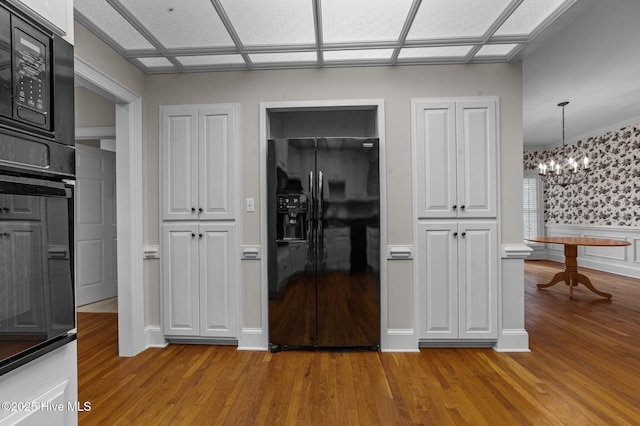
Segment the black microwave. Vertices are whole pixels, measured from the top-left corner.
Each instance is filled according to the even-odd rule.
[[[69,120],[69,115],[73,116],[73,46],[57,35],[49,31],[15,9],[7,2],[0,0],[0,130],[4,128],[67,145],[74,145],[73,120]]]

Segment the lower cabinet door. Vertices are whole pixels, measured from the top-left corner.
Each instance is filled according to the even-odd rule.
[[[458,251],[457,222],[436,222],[434,223],[423,223],[419,225],[418,273],[419,281],[419,304],[420,338],[435,340],[458,339],[458,268],[457,257]]]
[[[225,224],[219,223],[199,224],[199,253],[200,265],[199,272],[200,290],[200,312],[201,336],[225,338],[236,338],[236,281],[238,257],[236,253],[236,228],[234,223]]]
[[[498,274],[497,227],[495,222],[475,222],[459,223],[458,227],[459,239],[458,255],[459,303],[459,339],[490,340],[497,339],[497,286]]]
[[[469,221],[446,222],[435,221],[419,223],[418,271],[419,293],[419,333],[420,339],[437,341],[442,340],[469,340],[488,341],[497,339],[497,291],[498,269],[497,226],[495,222]]]
[[[199,245],[198,224],[193,222],[189,223],[181,223],[163,224],[162,229],[162,279],[163,301],[163,327],[165,335],[172,336],[200,336],[200,312],[199,260],[198,251]]]

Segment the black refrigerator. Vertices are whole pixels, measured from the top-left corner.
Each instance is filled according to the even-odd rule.
[[[290,139],[272,139],[268,141],[267,169],[268,187],[268,213],[269,342],[271,351],[321,348],[378,350],[380,342],[380,223],[379,140],[375,138],[310,137]]]

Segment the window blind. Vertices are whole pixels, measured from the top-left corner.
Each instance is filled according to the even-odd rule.
[[[539,235],[538,225],[539,209],[542,206],[538,206],[538,193],[539,189],[538,182],[538,178],[534,176],[530,177],[525,176],[523,179],[523,212],[524,234],[524,238],[531,238]]]

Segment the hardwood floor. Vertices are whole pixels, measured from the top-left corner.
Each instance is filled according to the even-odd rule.
[[[80,413],[80,424],[192,425],[224,424],[397,425],[419,424],[563,425],[639,425],[640,418],[640,280],[582,269],[601,290],[614,294],[612,300],[603,299],[580,287],[575,289],[573,301],[569,299],[567,287],[561,284],[545,290],[537,290],[535,284],[546,281],[563,268],[561,264],[545,261],[529,261],[525,268],[526,327],[530,336],[531,353],[498,353],[490,349],[421,349],[419,353],[331,352],[287,352],[277,353],[242,351],[223,346],[171,345],[164,349],[150,349],[133,358],[117,358],[117,314],[80,313],[78,318],[79,344],[79,400],[92,402],[92,411]]]

